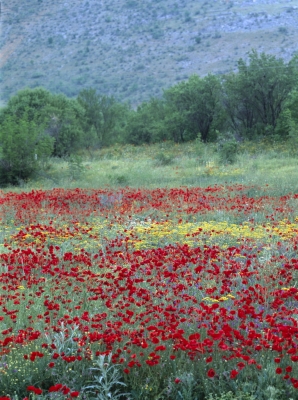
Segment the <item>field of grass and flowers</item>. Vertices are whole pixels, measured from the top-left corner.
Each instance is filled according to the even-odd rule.
[[[150,148],[116,148],[102,152],[100,160],[60,162],[49,168],[44,180],[24,183],[24,189],[0,191],[0,399],[95,399],[166,400],[298,399],[298,205],[297,158],[279,149],[264,153],[249,150],[232,165],[221,164],[212,150],[192,145],[162,149]],[[76,175],[69,170],[70,165],[77,167]],[[64,188],[55,187],[64,182]]]

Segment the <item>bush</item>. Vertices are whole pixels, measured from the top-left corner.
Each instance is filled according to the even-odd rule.
[[[155,158],[157,165],[162,166],[170,165],[173,161],[173,157],[170,155],[164,154],[162,151],[155,156]]]
[[[164,122],[165,116],[165,111],[164,102],[159,99],[151,99],[150,101],[142,103],[135,111],[131,110],[129,114],[127,114],[127,123],[125,129],[125,142],[136,145],[158,142],[169,139],[168,131]]]
[[[92,134],[88,132],[85,135],[80,125],[80,121],[83,119],[84,113],[82,108],[76,100],[70,99],[63,95],[53,95],[51,107],[51,114],[47,114],[51,117],[47,119],[47,126],[46,133],[50,136],[54,138],[54,156],[63,157],[68,157],[82,147],[85,143],[84,142],[85,138],[87,143],[89,143],[88,137]]]
[[[70,99],[63,95],[55,95],[43,88],[39,87],[33,89],[28,88],[21,90],[9,100],[6,107],[1,111],[0,118],[0,128],[2,130],[7,121],[12,121],[16,124],[20,124],[20,121],[26,120],[30,123],[34,124],[40,134],[49,136],[48,141],[54,143],[53,151],[55,156],[68,156],[79,148],[80,148],[86,135],[83,135],[83,131],[80,122],[84,116],[84,109],[80,106],[76,100]]]
[[[71,181],[72,180],[76,180],[81,178],[84,172],[84,167],[82,162],[82,158],[78,155],[70,155],[69,159],[68,160],[68,175]]]
[[[228,137],[218,142],[218,150],[220,162],[224,164],[232,164],[236,162],[239,146],[237,142],[234,138],[232,138]]]
[[[33,121],[29,121],[26,113],[22,118],[17,121],[9,116],[2,124],[0,130],[0,185],[13,184],[18,184],[22,181],[26,180],[32,176],[37,170],[40,161],[43,161],[51,155],[53,150],[53,139],[43,134]]]

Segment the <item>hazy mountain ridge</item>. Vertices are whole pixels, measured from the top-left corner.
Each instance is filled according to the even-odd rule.
[[[274,54],[288,60],[294,55],[298,38],[298,9],[296,1],[257,0],[232,2],[226,1],[178,0],[174,3],[169,0],[100,0],[79,1],[58,0],[54,4],[48,0],[7,0],[2,4],[1,41],[1,98],[6,99],[16,91],[25,86],[33,87],[41,85],[55,92],[63,92],[70,96],[74,96],[84,87],[94,87],[101,93],[112,94],[121,100],[128,100],[136,104],[150,97],[160,95],[163,88],[170,86],[194,73],[205,76],[208,72],[224,73],[234,69],[239,58],[245,57],[252,48]]]

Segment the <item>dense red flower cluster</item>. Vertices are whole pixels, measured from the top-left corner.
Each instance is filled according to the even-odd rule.
[[[156,215],[160,212],[171,214],[205,214],[217,210],[230,211],[238,215],[249,215],[259,211],[267,213],[268,218],[287,217],[295,211],[292,200],[298,198],[298,194],[290,194],[280,197],[270,196],[269,188],[259,188],[240,185],[232,186],[217,186],[205,188],[190,188],[156,189],[152,190],[138,189],[140,190],[126,188],[116,191],[101,189],[94,190],[78,189],[69,190],[59,189],[54,189],[50,191],[37,190],[26,193],[7,193],[0,198],[0,203],[3,216],[11,214],[13,209],[15,222],[23,222],[33,224],[38,223],[44,219],[44,214],[51,214],[61,218],[70,216],[77,220],[84,220],[91,215],[105,215],[111,217],[116,215],[120,218],[129,215],[135,215],[149,211]],[[255,194],[259,191],[262,195],[251,197],[250,192]],[[267,189],[269,193],[265,195]]]
[[[80,238],[81,234],[92,235],[92,228],[87,228],[92,216],[100,215],[118,223],[133,215],[139,215],[150,210],[152,218],[172,218],[175,211],[177,218],[206,214],[219,209],[238,216],[252,217],[253,213],[267,212],[266,218],[272,221],[295,216],[294,202],[298,196],[290,194],[281,198],[262,196],[253,199],[246,194],[250,189],[242,186],[208,188],[139,190],[126,189],[116,192],[101,190],[68,190],[36,191],[21,194],[9,193],[1,196],[3,225],[8,214],[14,212],[14,224],[21,229],[11,228],[11,236],[6,238],[5,250],[0,256],[1,273],[0,310],[0,321],[4,321],[7,328],[0,332],[0,349],[1,355],[31,341],[41,347],[23,357],[33,363],[44,356],[45,350],[51,354],[52,360],[47,366],[54,369],[57,359],[69,364],[90,358],[92,350],[98,355],[112,353],[112,362],[122,364],[126,373],[145,364],[154,367],[164,359],[173,360],[181,353],[186,353],[190,360],[206,360],[206,376],[212,379],[217,375],[212,354],[216,353],[218,357],[231,363],[230,379],[235,379],[244,368],[262,369],[261,351],[270,353],[277,364],[276,374],[291,381],[294,387],[298,387],[297,363],[298,359],[298,290],[295,286],[298,272],[297,239],[277,242],[272,253],[264,261],[263,252],[266,245],[247,240],[239,241],[238,245],[221,247],[206,244],[195,247],[178,243],[147,250],[137,250],[127,246],[127,237],[121,235],[107,239],[101,249],[91,253],[82,247],[65,250],[54,241],[66,232],[62,225],[68,223],[67,231],[70,239]],[[73,340],[78,343],[76,354],[58,353],[54,343],[45,341],[45,334],[63,332],[67,337],[73,327],[79,327]],[[79,394],[60,384],[50,387],[49,392],[61,391],[75,398]],[[21,327],[16,323],[22,310],[26,310],[27,323]],[[39,395],[42,390],[29,385],[28,390]],[[35,330],[36,319],[44,326],[43,330]],[[29,231],[31,236],[30,242],[23,241]],[[36,304],[42,304],[42,311],[38,314]],[[77,221],[85,221],[83,229]]]

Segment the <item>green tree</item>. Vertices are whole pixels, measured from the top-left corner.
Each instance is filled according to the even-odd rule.
[[[79,122],[83,119],[84,111],[80,106],[76,100],[70,99],[61,94],[57,95],[51,93],[42,87],[31,89],[27,88],[20,91],[8,101],[7,106],[0,112],[0,127],[4,124],[7,119],[11,119],[16,122],[23,120],[25,115],[28,122],[33,122],[39,130],[53,138],[54,142],[53,154],[57,156],[66,156],[77,150],[83,143],[83,131]]]
[[[233,131],[241,136],[251,138],[256,134],[269,135],[273,135],[277,126],[278,120],[285,106],[288,96],[297,80],[297,58],[293,58],[289,63],[285,63],[282,59],[278,59],[274,56],[263,53],[259,55],[256,51],[252,51],[249,55],[249,59],[247,64],[242,58],[238,62],[238,72],[226,76],[223,87],[224,98],[224,102],[229,124]]]
[[[166,119],[166,124],[174,141],[179,141],[192,140],[198,137],[199,132],[203,142],[209,141],[215,139],[215,131],[221,124],[223,116],[223,111],[221,103],[221,83],[218,77],[210,74],[203,78],[193,74],[188,81],[182,82],[164,91],[164,97],[168,111]]]
[[[128,106],[117,102],[114,97],[98,94],[95,89],[91,88],[87,89],[83,89],[79,94],[77,98],[78,103],[82,106],[85,112],[85,115],[82,121],[82,125],[85,132],[92,131],[96,133],[98,146],[108,145],[119,141],[128,111]]]
[[[116,102],[113,106],[113,110],[115,117],[115,119],[108,137],[110,139],[106,142],[109,144],[117,143],[121,143],[125,142],[125,134],[129,116],[131,112],[131,107],[129,103],[124,103]]]
[[[82,123],[84,130],[95,131],[96,135],[99,142],[102,140],[102,136],[103,115],[100,105],[100,101],[99,96],[96,92],[96,89],[83,89],[79,94],[77,98],[78,103],[84,108],[85,112],[84,119]]]
[[[291,152],[297,156],[298,150],[298,86],[290,93],[286,102],[285,107],[280,116],[277,125],[276,129],[276,133],[279,138],[289,140],[291,147]]]
[[[45,124],[47,115],[47,108],[51,102],[52,94],[42,87],[38,87],[33,89],[27,88],[21,90],[15,95],[10,98],[5,108],[1,110],[0,119],[0,124],[9,116],[13,117],[16,121],[23,118],[25,114],[29,122],[34,121],[37,126],[41,126]]]
[[[165,116],[166,111],[164,101],[160,99],[154,98],[147,102],[143,102],[135,111],[131,111],[129,115],[126,127],[125,137],[127,142],[138,145],[139,144],[156,142],[169,139],[168,131],[165,128]]]
[[[286,104],[286,109],[288,109],[289,110],[292,121],[298,126],[298,81],[288,97]]]
[[[182,142],[190,137],[187,130],[188,128],[188,123],[186,113],[180,110],[175,110],[174,107],[168,105],[166,109],[165,121],[164,123],[165,127],[165,131],[168,132],[170,139],[177,143]],[[195,138],[195,134],[192,134],[193,138]]]
[[[21,181],[30,178],[36,171],[39,167],[41,161],[43,161],[51,155],[53,150],[53,139],[46,135],[41,128],[36,125],[35,122],[30,120],[26,112],[23,116],[17,120],[9,116],[5,120],[0,127],[0,185],[11,184],[17,184]]]
[[[276,136],[280,139],[288,139],[290,134],[296,126],[298,126],[293,117],[292,118],[292,113],[290,109],[289,108],[285,108],[281,113],[279,117],[275,131],[276,132]]]
[[[84,111],[83,109],[76,100],[68,98],[60,93],[59,95],[53,95],[50,104],[44,110],[46,114],[46,126],[45,131],[50,137],[54,138],[54,148],[53,155],[60,157],[65,157],[70,155],[79,149],[88,145],[88,141],[92,133],[93,132],[84,132],[81,126],[81,122],[84,117]]]
[[[254,129],[256,125],[257,119],[256,112],[253,106],[253,93],[247,89],[250,85],[248,76],[245,75],[241,77],[237,73],[232,73],[225,78],[225,79],[223,92],[224,90],[223,102],[226,111],[228,124],[229,128],[237,135],[243,137],[252,138]]]

